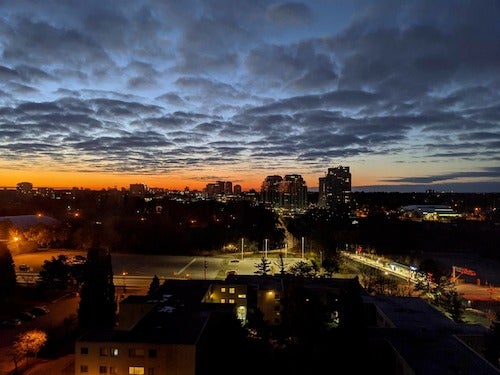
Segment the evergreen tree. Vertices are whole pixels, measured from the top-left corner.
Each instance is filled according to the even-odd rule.
[[[14,292],[16,285],[16,275],[15,268],[13,260],[12,255],[5,243],[1,242],[0,245],[0,301],[3,301]]]
[[[95,328],[113,328],[117,320],[116,312],[117,307],[115,297],[115,288],[113,282],[113,273],[112,269],[111,256],[108,250],[98,247],[94,247],[88,250],[84,273],[84,281],[81,289],[78,315],[80,327],[84,329]]]
[[[495,318],[492,322],[489,330],[485,338],[485,349],[484,353],[487,360],[495,366],[500,369],[500,313],[497,313]]]
[[[156,274],[154,276],[151,282],[149,287],[148,294],[149,296],[153,294],[160,286],[160,281]]]
[[[260,262],[255,264],[256,269],[257,267],[257,271],[255,271],[255,273],[260,274],[264,276],[268,275],[270,272],[270,267],[271,261],[264,257],[262,257]]]

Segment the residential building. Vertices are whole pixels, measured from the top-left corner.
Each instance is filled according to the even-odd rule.
[[[349,206],[351,202],[351,177],[350,168],[345,166],[337,166],[339,167],[329,168],[327,174],[323,177],[319,177],[319,189],[318,206],[321,208],[332,209]]]

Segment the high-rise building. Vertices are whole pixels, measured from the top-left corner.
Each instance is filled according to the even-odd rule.
[[[278,175],[273,175],[271,176],[267,176],[263,182],[261,186],[261,202],[265,204],[272,205],[280,205],[280,184],[284,178]]]
[[[32,195],[33,193],[33,184],[29,182],[21,182],[17,184],[16,189],[19,194],[26,195]]]
[[[351,175],[349,167],[341,166],[332,168],[328,168],[328,171],[325,177],[319,177],[319,189],[318,206],[322,208],[328,208],[330,209],[342,206],[349,206],[351,202]]]
[[[285,175],[283,180],[280,184],[280,206],[287,209],[299,209],[307,207],[307,186],[301,175],[295,174]]]
[[[283,178],[278,175],[267,176],[261,186],[261,202],[267,205],[289,209],[305,208],[307,204],[307,186],[301,175],[295,174],[288,174]]]
[[[241,194],[242,190],[241,185],[237,184],[235,185],[234,186],[233,192],[236,196],[237,195]]]
[[[136,183],[138,184],[130,184],[129,189],[131,197],[132,196],[143,196],[145,195],[147,191],[147,187],[146,185],[141,183]]]

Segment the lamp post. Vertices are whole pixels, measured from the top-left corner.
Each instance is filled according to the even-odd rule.
[[[301,237],[301,251],[302,259],[304,259],[304,250],[305,238],[303,237]]]
[[[266,237],[264,244],[266,245],[264,246],[265,252],[265,258],[267,258],[268,243],[268,239]]]
[[[126,293],[126,284],[125,277],[126,277],[128,273],[124,271],[122,272],[123,284],[123,293]]]
[[[244,238],[241,238],[241,258],[243,261],[244,253]]]

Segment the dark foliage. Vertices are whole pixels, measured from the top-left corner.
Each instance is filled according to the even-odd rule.
[[[15,291],[16,285],[16,277],[15,266],[13,260],[12,255],[5,243],[0,243],[0,302],[4,301],[9,296]]]
[[[115,297],[115,288],[113,282],[113,273],[110,253],[105,249],[98,247],[94,247],[88,250],[86,264],[85,262],[84,282],[81,289],[78,313],[79,324],[82,329],[97,328],[113,328],[117,320],[116,312],[117,307]]]

